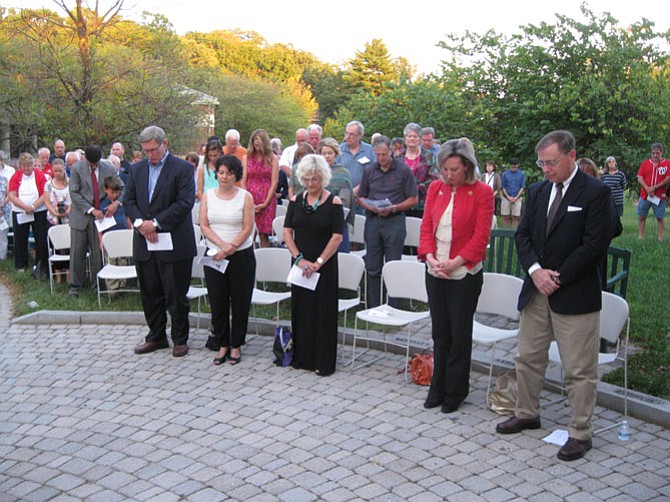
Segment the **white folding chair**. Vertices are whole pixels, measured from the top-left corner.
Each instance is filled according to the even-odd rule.
[[[519,294],[523,285],[523,280],[514,276],[496,273],[484,273],[483,287],[478,302],[476,312],[482,314],[491,314],[503,316],[518,321],[520,313],[517,309],[517,305]],[[497,343],[506,340],[518,337],[519,329],[506,329],[485,325],[475,320],[473,324],[473,343],[491,346],[491,356],[489,366],[489,377],[487,387],[486,402],[488,406]]]
[[[59,276],[66,275],[67,271],[55,271],[55,265],[69,262],[70,258],[70,254],[58,254],[59,251],[69,250],[71,245],[70,238],[70,227],[67,223],[50,227],[48,231],[48,246],[49,254],[48,263],[51,294],[53,291],[54,277]]]
[[[277,204],[275,217],[285,216],[287,211],[288,207],[287,205],[279,204]]]
[[[284,242],[283,234],[285,215],[278,216],[274,218],[272,223],[273,235],[274,242],[279,245],[283,244]]]
[[[365,261],[359,256],[348,253],[338,253],[338,288],[342,290],[355,291],[356,297],[338,299],[338,312],[344,312],[342,346],[344,347],[346,343],[346,339],[345,332],[347,324],[347,314],[348,310],[355,307],[361,303],[361,282],[365,269]]]
[[[200,225],[194,223],[193,225],[194,231],[194,235],[196,246],[200,245],[202,243],[203,237],[202,231]]]
[[[256,305],[269,305],[276,304],[276,323],[279,324],[279,308],[281,301],[290,299],[291,295],[290,291],[279,292],[263,290],[261,284],[268,283],[277,283],[285,285],[292,264],[290,251],[285,248],[260,248],[255,249],[256,267],[255,288],[254,286],[251,302],[255,319],[256,317]],[[256,334],[258,335],[258,324],[256,321]]]
[[[114,280],[130,280],[137,279],[136,269],[134,265],[114,265],[109,262],[116,258],[127,258],[132,259],[133,253],[133,230],[129,229],[123,229],[121,230],[111,230],[103,234],[102,240],[103,250],[102,254],[103,258],[103,267],[99,272],[96,279],[97,283],[98,298],[99,306],[101,306],[101,281]],[[139,292],[139,288],[122,288],[111,291],[103,291],[109,295],[109,302],[111,302],[111,293],[130,292]]]
[[[199,243],[196,248],[197,249],[197,253],[192,262],[192,283],[189,287],[187,294],[189,301],[197,299],[197,303],[198,313],[196,321],[196,332],[199,332],[201,311],[201,299],[207,296],[208,291],[205,285],[204,278],[205,278],[203,266],[200,262],[200,259],[204,254],[206,246]]]
[[[425,267],[424,263],[398,260],[385,263],[382,272],[382,279],[387,291],[387,302],[378,307],[357,312],[354,333],[351,364],[353,368],[356,359],[369,350],[371,341],[382,341],[384,349],[384,353],[370,361],[360,364],[357,368],[363,367],[385,356],[387,345],[397,346],[403,348],[405,353],[405,381],[407,381],[409,354],[410,349],[413,323],[428,318],[430,314],[428,310],[417,312],[404,310],[392,307],[388,303],[388,297],[400,299],[407,299],[427,303],[428,301],[425,283]],[[381,334],[381,338],[371,336],[367,323],[371,323],[400,328],[408,325],[408,334],[406,340],[399,339],[397,334],[392,338],[388,337],[384,329]],[[356,347],[359,339],[367,340],[367,348],[362,352],[356,355]],[[358,319],[366,322],[366,336],[358,336]]]
[[[406,219],[406,237],[404,243],[404,247],[414,248],[415,254],[410,255],[406,254],[402,254],[402,260],[417,261],[416,251],[419,246],[420,234],[420,230],[422,219],[420,218],[407,216]]]
[[[350,243],[354,243],[359,244],[365,246],[364,231],[365,227],[366,217],[362,215],[356,214],[354,221],[353,232],[349,236]],[[360,250],[351,251],[351,254],[357,255],[361,257],[365,256],[366,252],[364,248]]]
[[[614,363],[617,359],[623,362],[624,382],[624,419],[628,417],[627,412],[628,383],[627,378],[627,361],[630,326],[629,306],[626,300],[615,294],[602,291],[602,308],[600,312],[600,337],[615,345],[615,353],[598,353],[598,366]],[[549,351],[549,361],[561,364],[560,355],[557,342],[552,340]],[[561,401],[564,395],[563,370],[561,365],[561,398],[550,402]],[[612,425],[596,430],[595,434],[617,427],[622,422],[618,422]],[[625,325],[625,332],[622,349],[621,344],[621,334]]]
[[[200,203],[198,200],[196,200],[191,210],[192,222],[196,225],[200,224],[199,223]]]

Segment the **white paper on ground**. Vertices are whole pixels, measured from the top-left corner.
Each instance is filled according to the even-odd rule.
[[[320,274],[317,272],[312,273],[310,277],[306,277],[302,275],[303,270],[297,265],[293,265],[288,275],[287,280],[290,284],[296,285],[314,291],[317,286]]]
[[[157,233],[158,238],[157,242],[153,243],[147,240],[147,251],[173,251],[173,244],[171,234],[170,232]]]
[[[116,221],[114,217],[105,217],[102,219],[95,219],[95,224],[98,231],[99,232],[103,232],[108,229],[116,225]]]
[[[547,436],[543,438],[543,441],[562,447],[568,440],[569,434],[567,430],[557,429]]]
[[[225,259],[221,260],[215,260],[210,256],[202,256],[199,262],[202,266],[206,266],[212,268],[216,270],[222,274],[224,274],[227,268],[229,261]]]

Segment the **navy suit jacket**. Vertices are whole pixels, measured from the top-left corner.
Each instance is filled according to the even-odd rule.
[[[146,159],[132,165],[130,169],[130,174],[123,202],[126,214],[133,223],[136,219],[149,220],[156,219],[159,225],[158,232],[168,232],[172,233],[173,251],[154,251],[155,256],[161,261],[176,261],[192,258],[197,254],[191,212],[194,202],[195,189],[192,164],[169,153],[157,180],[151,200],[149,202],[148,189],[149,165]],[[133,256],[136,261],[147,261],[150,257],[145,238],[136,231],[133,241]]]
[[[549,297],[549,304],[553,312],[573,315],[599,311],[601,307],[601,261],[606,255],[613,231],[611,192],[604,183],[578,170],[564,195],[547,235],[547,215],[552,183],[547,180],[533,184],[527,192],[525,213],[519,225],[515,238],[519,258],[526,272],[536,262],[545,268],[560,272],[560,288]],[[529,302],[536,289],[532,279],[526,276],[517,307],[522,310]]]

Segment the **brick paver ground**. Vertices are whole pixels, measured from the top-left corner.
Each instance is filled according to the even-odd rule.
[[[427,389],[403,382],[401,357],[394,355],[357,371],[345,366],[329,378],[271,365],[271,340],[267,337],[250,337],[239,366],[212,366],[213,353],[204,349],[204,331],[191,337],[191,353],[179,360],[166,350],[138,357],[132,353],[133,346],[143,338],[146,329],[136,326],[31,326],[10,324],[7,291],[0,287],[0,501],[85,500],[89,501],[142,500],[347,501],[352,500],[407,501],[616,500],[670,500],[670,431],[632,418],[633,439],[622,444],[613,430],[594,438],[594,448],[585,458],[569,464],[556,459],[557,447],[541,441],[547,433],[567,425],[569,409],[563,402],[543,410],[543,428],[513,436],[498,436],[493,429],[501,417],[488,410],[484,404],[486,376],[473,372],[471,394],[459,411],[449,416],[422,407]],[[619,419],[619,414],[597,407],[596,426],[601,427]]]

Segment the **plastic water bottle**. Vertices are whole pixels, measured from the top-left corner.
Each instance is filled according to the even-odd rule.
[[[629,427],[628,423],[625,419],[621,425],[618,434],[618,439],[621,441],[628,441],[631,437],[631,431]]]

